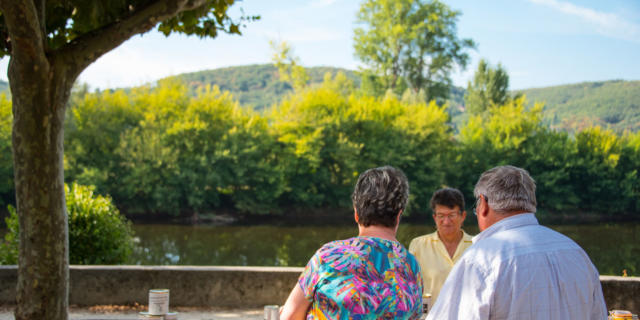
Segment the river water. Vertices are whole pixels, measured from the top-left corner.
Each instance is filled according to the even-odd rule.
[[[357,234],[356,225],[338,226],[277,226],[269,225],[235,226],[134,225],[137,243],[137,247],[129,263],[143,265],[214,265],[237,266],[304,266],[316,250],[323,244],[332,240],[349,238]],[[594,225],[549,225],[547,226],[570,237],[585,249],[602,275],[622,275],[624,269],[629,276],[640,276],[640,223],[614,223]],[[435,231],[435,227],[431,225],[402,224],[399,228],[397,238],[406,247],[414,237]],[[477,227],[464,226],[466,233],[475,234],[479,231]]]

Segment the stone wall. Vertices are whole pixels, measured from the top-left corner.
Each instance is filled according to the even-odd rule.
[[[182,306],[248,308],[260,307],[269,304],[283,304],[303,269],[284,267],[228,267],[142,266],[70,266],[70,304],[82,306],[116,304],[120,305],[137,303],[146,305],[148,300],[148,290],[152,288],[170,288],[170,306]],[[640,314],[640,277],[601,276],[601,282],[608,309],[624,309]],[[17,279],[17,266],[0,266],[0,305],[10,305],[15,303],[15,287]]]
[[[139,303],[144,305],[148,304],[148,290],[154,288],[170,288],[170,306],[208,306],[242,308],[249,307],[259,307],[269,304],[283,304],[303,269],[299,268],[255,267],[207,267],[159,266],[70,266],[70,289],[69,304],[82,306],[117,304],[121,305]],[[15,304],[15,286],[17,282],[17,268],[13,266],[0,266],[0,304]]]

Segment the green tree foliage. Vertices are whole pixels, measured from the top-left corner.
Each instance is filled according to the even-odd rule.
[[[628,202],[634,200],[634,196],[638,196],[637,189],[633,190],[635,180],[637,181],[636,169],[627,164],[628,158],[622,159],[623,141],[610,130],[604,130],[599,127],[587,129],[576,134],[577,158],[571,169],[571,177],[575,184],[576,192],[580,194],[583,205],[596,211],[605,213],[616,212],[622,212],[634,205]],[[631,168],[633,172],[628,172]]]
[[[8,208],[9,216],[5,218],[6,227],[8,231],[4,236],[4,240],[0,239],[0,265],[17,265],[18,255],[19,237],[18,232],[19,228],[18,217],[15,208],[9,204]]]
[[[492,106],[500,106],[506,104],[510,98],[508,90],[509,86],[509,77],[505,69],[499,64],[494,68],[489,65],[483,58],[478,62],[478,67],[474,75],[473,81],[469,81],[465,97],[465,107],[469,114],[474,115],[483,113]]]
[[[293,86],[294,90],[299,90],[303,88],[307,85],[310,78],[304,67],[300,65],[300,58],[293,55],[293,49],[290,44],[285,41],[275,42],[277,41],[270,41],[269,43],[272,49],[273,53],[271,60],[278,69],[278,73],[281,81],[288,82]]]
[[[354,30],[354,45],[356,56],[372,69],[373,73],[380,78],[386,89],[391,89],[398,93],[403,93],[402,83],[415,92],[424,89],[428,99],[447,98],[451,85],[450,74],[455,66],[466,67],[469,57],[466,50],[475,46],[471,39],[459,39],[456,33],[456,21],[460,12],[451,9],[445,4],[437,0],[428,1],[394,0],[368,0],[363,2],[357,15],[357,22],[363,26]]]
[[[350,207],[350,201],[348,196],[359,173],[371,167],[388,164],[404,169],[410,177],[413,198],[426,198],[426,189],[432,189],[443,183],[443,156],[438,151],[448,145],[449,131],[446,112],[435,104],[404,104],[393,96],[385,98],[359,97],[342,93],[336,88],[345,88],[344,79],[338,75],[333,79],[327,79],[324,86],[291,97],[283,102],[271,115],[273,126],[288,155],[285,159],[291,159],[285,169],[290,184],[283,196],[289,201],[307,206],[331,206]],[[415,202],[416,208],[424,203]]]
[[[122,173],[118,165],[124,160],[114,152],[120,144],[121,134],[127,130],[136,127],[143,118],[144,106],[139,104],[131,105],[135,102],[129,100],[141,89],[134,89],[131,94],[127,94],[123,91],[110,92],[106,91],[101,94],[88,94],[81,89],[69,108],[65,125],[65,144],[67,148],[65,159],[65,170],[68,181],[77,181],[81,184],[96,186],[98,192],[105,192],[107,185],[117,185]],[[98,153],[101,157],[95,157]]]
[[[469,122],[461,130],[460,139],[462,152],[465,156],[459,158],[460,162],[457,166],[463,169],[455,178],[464,181],[466,177],[476,177],[483,171],[496,165],[511,164],[526,168],[537,181],[539,207],[547,212],[562,212],[569,215],[582,211],[598,213],[602,215],[629,214],[638,214],[638,134],[617,135],[612,131],[594,127],[579,132],[572,138],[565,132],[553,131],[543,124],[541,103],[529,110],[525,109],[526,102],[524,97],[519,97],[503,106],[491,107],[486,118],[479,115],[470,118]],[[464,186],[473,186],[474,180],[464,182]],[[469,187],[466,192],[472,192]]]
[[[133,250],[134,245],[131,224],[124,216],[120,214],[109,198],[94,194],[93,188],[74,183],[70,186],[65,185],[66,200],[68,212],[70,259],[70,264],[119,264],[126,263]],[[0,243],[0,264],[17,264],[19,235],[18,217],[15,208],[9,206],[10,215],[5,220],[8,230],[4,242]]]
[[[4,206],[15,203],[14,194],[15,196],[14,181],[13,164],[11,146],[11,138],[13,115],[12,117],[11,102],[7,98],[5,94],[1,92],[0,97],[0,206]]]
[[[358,174],[367,168],[388,164],[403,168],[411,181],[411,212],[425,214],[432,191],[445,185],[461,188],[469,198],[480,173],[496,165],[511,164],[527,168],[537,181],[539,206],[542,212],[574,215],[580,212],[595,212],[603,214],[638,214],[640,194],[640,133],[617,134],[613,131],[595,127],[572,134],[552,130],[545,125],[542,104],[528,109],[525,96],[517,97],[502,105],[492,105],[485,113],[469,117],[457,136],[450,128],[448,107],[413,97],[398,98],[395,94],[378,97],[364,95],[346,74],[328,75],[320,85],[310,86],[292,94],[262,115],[242,107],[228,94],[215,87],[201,87],[194,96],[189,84],[173,80],[161,81],[156,86],[87,94],[81,87],[68,112],[65,161],[67,180],[93,184],[101,194],[110,194],[121,211],[130,214],[201,214],[223,210],[253,214],[274,214],[294,208],[350,208],[349,197]],[[0,164],[10,168],[11,160],[8,156]],[[5,135],[0,144],[10,145],[9,135]],[[11,112],[8,101],[3,110]]]
[[[67,172],[68,179],[95,179],[102,183],[100,188],[113,195],[119,205],[129,212],[162,212],[176,214],[183,212],[200,212],[232,203],[235,209],[257,213],[266,212],[275,207],[273,203],[281,191],[282,179],[275,154],[269,153],[277,150],[276,140],[270,135],[265,118],[239,107],[228,93],[222,94],[217,87],[204,87],[193,98],[184,83],[173,80],[161,81],[155,88],[139,88],[126,95],[123,91],[107,92],[87,96],[80,106],[72,108],[72,116],[68,123],[73,127],[68,136],[67,164],[74,167]],[[103,118],[106,128],[100,125],[75,125],[97,116]],[[95,150],[99,153],[106,149],[106,157],[86,160],[87,150]],[[108,139],[91,139],[100,136],[109,131]]]

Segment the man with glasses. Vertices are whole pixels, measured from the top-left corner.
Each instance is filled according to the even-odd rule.
[[[482,319],[554,320],[565,319],[602,320],[608,318],[598,272],[583,249],[566,236],[540,225],[534,215],[536,211],[535,182],[524,169],[511,166],[500,166],[484,172],[479,179],[473,192],[477,200],[476,212],[480,233],[473,238],[473,244],[453,268],[440,293],[440,297],[429,313],[427,319],[440,320],[463,319],[467,320]]]
[[[429,202],[437,228],[436,232],[418,237],[412,240],[408,250],[416,257],[421,268],[424,293],[431,294],[432,304],[437,298],[440,290],[453,266],[472,243],[471,236],[465,233],[461,228],[466,216],[464,197],[459,190],[451,188],[445,188],[436,191]]]

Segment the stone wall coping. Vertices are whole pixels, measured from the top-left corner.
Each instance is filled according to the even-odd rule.
[[[121,265],[71,265],[68,267],[72,270],[132,270],[145,271],[160,271],[164,270],[179,271],[234,271],[257,272],[302,272],[305,267],[273,267],[251,266],[198,266],[182,265],[160,266]],[[17,265],[0,265],[0,269],[10,270],[13,269],[17,269]]]
[[[640,277],[631,277],[615,276],[605,275],[601,275],[600,278],[601,281],[614,281],[612,280],[619,281],[640,281]]]
[[[151,271],[160,271],[164,270],[181,271],[235,271],[258,272],[295,272],[299,273],[304,271],[304,267],[275,267],[253,266],[206,266],[184,265],[149,266],[135,265],[70,265],[69,269],[86,270],[128,270]],[[600,281],[640,281],[640,277],[629,277],[606,275],[600,275]],[[3,269],[7,270],[16,269],[17,271],[17,265],[0,265],[0,270]]]

